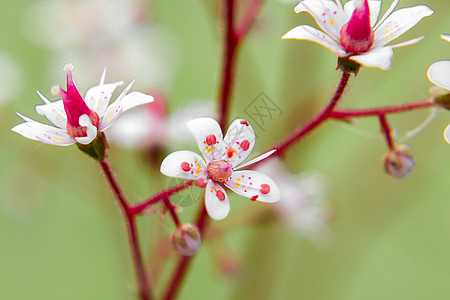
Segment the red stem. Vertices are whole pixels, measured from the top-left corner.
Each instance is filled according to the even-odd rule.
[[[386,115],[388,114],[399,113],[434,106],[435,104],[431,98],[427,100],[405,104],[387,107],[376,108],[366,109],[342,110],[334,110],[330,115],[331,118],[338,119],[342,119],[356,117],[362,117],[377,116],[382,114]]]
[[[149,285],[143,260],[140,249],[137,229],[135,221],[135,215],[129,203],[126,199],[118,183],[108,162],[106,160],[98,162],[105,175],[109,184],[112,189],[115,196],[119,203],[126,222],[132,255],[135,267],[136,274],[139,283],[138,288],[139,295],[142,300],[148,300],[152,299],[150,286]]]
[[[171,202],[169,197],[167,196],[163,198],[164,203],[167,209],[168,209],[173,221],[174,221],[175,225],[177,226],[181,225],[180,219],[179,218],[175,210],[175,208],[173,204]]]
[[[264,1],[265,0],[253,0],[247,7],[245,14],[242,19],[236,31],[236,43],[239,43],[240,40],[247,35],[248,32],[253,24],[260,9]]]
[[[237,37],[234,31],[234,0],[225,0],[226,14],[226,24],[225,43],[225,47],[223,63],[223,69],[221,81],[221,85],[219,97],[219,123],[223,132],[224,130],[228,119],[228,115],[230,103],[230,97],[233,84],[234,66],[235,66],[234,62],[235,54],[237,47]]]
[[[383,133],[386,139],[386,141],[390,150],[393,150],[395,147],[394,142],[392,136],[392,132],[391,128],[388,123],[385,115],[384,114],[380,114],[379,116],[380,126]]]
[[[147,208],[152,205],[157,203],[165,198],[170,196],[190,187],[191,186],[196,182],[192,180],[188,180],[180,184],[167,189],[160,192],[149,199],[143,202],[137,204],[131,207],[132,212],[134,215],[138,215],[142,213]]]
[[[326,107],[323,108],[321,112],[304,125],[292,135],[279,145],[277,150],[276,155],[282,155],[286,149],[290,148],[290,145],[304,137],[307,134],[328,119],[341,98],[348,83],[351,74],[349,73],[343,72],[340,82],[332,98],[329,102]]]
[[[219,98],[219,123],[223,132],[227,123],[232,90],[235,65],[236,51],[240,43],[248,32],[256,16],[263,1],[259,0],[254,0],[249,6],[238,30],[234,30],[234,0],[225,0],[226,16],[225,51],[224,50],[223,68]],[[168,300],[174,299],[181,286],[183,280],[189,267],[192,257],[181,257],[174,271],[172,279],[167,288],[166,293],[163,299]],[[207,212],[204,203],[200,208],[196,224],[202,234],[208,224]]]

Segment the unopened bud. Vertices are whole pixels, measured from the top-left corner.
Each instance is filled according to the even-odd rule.
[[[195,254],[199,250],[201,243],[201,237],[200,232],[197,226],[189,223],[190,224],[183,224],[177,227],[173,232],[171,236],[171,239],[174,247],[181,255],[186,256],[191,256]]]
[[[384,157],[384,164],[386,172],[396,178],[402,178],[406,177],[415,166],[415,160],[413,155],[410,149],[405,145],[398,145],[394,149],[387,152]]]

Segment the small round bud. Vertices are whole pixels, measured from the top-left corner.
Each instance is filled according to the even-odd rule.
[[[406,177],[415,166],[415,160],[413,155],[410,149],[405,145],[398,145],[394,149],[387,152],[384,157],[384,164],[386,172],[396,178],[402,178]]]
[[[173,232],[171,236],[171,239],[174,247],[181,255],[186,256],[191,256],[195,254],[199,250],[201,243],[201,237],[200,232],[197,226],[193,224],[189,223],[190,224],[183,224],[177,227]]]

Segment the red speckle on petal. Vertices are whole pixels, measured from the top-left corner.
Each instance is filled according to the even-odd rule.
[[[262,184],[261,187],[260,192],[263,194],[268,194],[270,191],[270,186],[267,184]]]
[[[207,145],[211,146],[212,145],[216,144],[216,136],[213,134],[211,134],[206,137],[206,141]]]
[[[249,124],[246,120],[242,120],[241,119],[240,124],[244,125],[249,126]]]
[[[248,140],[244,140],[243,142],[242,140],[240,147],[245,151],[247,151],[249,149],[250,145],[250,144]]]
[[[228,158],[229,158],[233,157],[234,153],[233,149],[232,148],[228,148],[227,150],[227,154]]]
[[[188,172],[192,169],[191,168],[188,162],[185,162],[181,163],[181,169],[186,172]]]
[[[225,199],[225,195],[221,190],[217,190],[216,194],[217,198],[221,201],[224,201]]]
[[[256,196],[252,196],[250,199],[253,201],[258,200],[256,199],[260,196],[258,195],[254,195]]]

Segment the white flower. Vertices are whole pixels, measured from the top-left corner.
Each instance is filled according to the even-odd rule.
[[[103,71],[99,85],[91,88],[87,91],[84,100],[81,96],[75,86],[71,73],[73,66],[69,64],[64,67],[67,73],[67,92],[58,87],[53,92],[60,94],[63,99],[57,101],[51,102],[38,91],[37,92],[38,96],[43,100],[44,104],[35,107],[37,113],[46,117],[55,127],[45,124],[36,121],[17,113],[25,122],[14,127],[11,129],[27,138],[49,144],[61,146],[66,146],[78,143],[86,145],[92,142],[96,137],[98,132],[106,130],[125,111],[139,105],[152,102],[154,100],[152,96],[137,92],[128,93],[134,81],[130,83],[112,104],[108,105],[114,91],[116,87],[123,83],[119,82],[105,84],[106,69]]]
[[[272,160],[257,167],[258,171],[265,172],[270,171],[272,177],[280,189],[281,193],[281,200],[273,206],[275,214],[280,222],[293,230],[298,234],[306,238],[317,246],[323,246],[332,241],[335,234],[328,224],[335,213],[330,204],[325,197],[328,190],[328,181],[323,175],[316,173],[304,173],[297,175],[291,174],[280,160],[272,159]]]
[[[376,24],[381,8],[381,1],[354,0],[346,2],[343,7],[341,0],[304,0],[295,7],[295,13],[306,12],[311,14],[322,31],[307,25],[301,25],[294,28],[284,35],[283,39],[309,40],[320,44],[341,57],[348,57],[359,64],[369,67],[375,67],[385,70],[390,68],[392,64],[393,49],[413,44],[419,41],[422,37],[394,45],[386,46],[386,44],[397,38],[415,25],[423,18],[432,14],[433,10],[426,6],[422,5],[394,10],[400,0],[395,0],[382,18]]]
[[[427,76],[430,82],[439,87],[445,89],[448,94],[450,91],[450,60],[443,60],[435,62],[431,65],[427,71]],[[443,130],[443,136],[445,141],[450,144],[450,124]],[[449,42],[450,42],[450,34],[442,34],[441,38]]]
[[[259,172],[247,170],[243,171],[236,171],[242,168],[268,157],[276,151],[274,149],[238,167],[250,154],[255,144],[255,133],[246,120],[238,119],[232,122],[224,139],[218,122],[211,118],[198,118],[188,122],[187,126],[194,136],[204,159],[199,155],[190,151],[179,151],[172,153],[165,158],[161,165],[161,172],[166,176],[193,180],[197,180],[199,186],[205,186],[205,204],[207,212],[213,219],[220,220],[225,218],[230,210],[230,203],[223,185],[238,194],[251,199],[269,203],[277,202],[280,198],[280,191],[275,183],[267,176]]]

